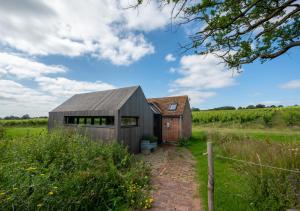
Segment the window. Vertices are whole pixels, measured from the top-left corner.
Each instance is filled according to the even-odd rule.
[[[114,118],[113,116],[95,117],[87,117],[65,116],[64,119],[64,123],[66,124],[70,124],[77,125],[75,124],[83,125],[87,125],[104,126],[102,127],[109,126],[113,126],[114,124]]]
[[[122,117],[121,120],[121,127],[131,127],[138,126],[138,117]]]
[[[175,111],[177,107],[177,104],[176,103],[172,103],[171,105],[170,103],[168,110],[171,111]]]

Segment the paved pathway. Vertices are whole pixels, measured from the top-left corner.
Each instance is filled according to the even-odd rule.
[[[195,164],[196,162],[189,151],[186,149],[173,146],[164,145],[164,146],[158,148],[155,152],[148,155],[143,155],[143,159],[151,164],[152,168],[152,182],[154,187],[153,194],[154,201],[152,210],[155,211],[159,210],[174,211],[197,211],[201,210],[198,188],[196,180]]]

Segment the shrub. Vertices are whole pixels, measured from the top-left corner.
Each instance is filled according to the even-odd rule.
[[[180,138],[178,141],[178,145],[181,147],[185,147],[189,145],[189,139],[184,138]]]
[[[25,138],[21,140],[5,140],[0,142],[0,210],[34,210],[38,209],[55,210],[114,210],[119,209],[124,210],[128,208],[138,209],[152,206],[149,199],[149,169],[144,162],[138,161],[121,146],[117,144],[110,145],[106,145],[91,141],[83,136],[69,132],[58,131],[49,134],[45,134],[38,137]]]
[[[158,140],[159,139],[155,136],[150,135],[146,135],[141,138],[144,140],[149,140],[151,142],[157,142]]]

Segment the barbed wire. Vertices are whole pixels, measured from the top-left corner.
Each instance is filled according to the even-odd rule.
[[[216,155],[216,157],[225,159],[234,161],[247,164],[249,165],[253,165],[263,167],[279,170],[286,171],[294,173],[296,173],[300,174],[300,171],[299,170],[295,170],[289,169],[278,167],[272,166],[270,165],[260,164],[250,161],[241,160],[230,157],[228,157],[220,155]]]

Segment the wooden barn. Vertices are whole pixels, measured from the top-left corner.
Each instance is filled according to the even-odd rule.
[[[161,140],[168,142],[175,142],[182,138],[190,138],[192,131],[192,117],[190,105],[188,96],[176,96],[172,97],[154,98],[147,99],[154,113],[154,135],[158,137]]]
[[[114,140],[127,146],[130,152],[137,153],[140,151],[140,141],[144,135],[153,135],[153,116],[154,114],[149,105],[140,86],[136,86],[132,87],[83,94],[77,94],[72,97],[56,108],[49,113],[49,121],[48,126],[50,130],[56,127],[65,127],[76,128],[88,135],[93,139],[97,140],[110,141]]]

